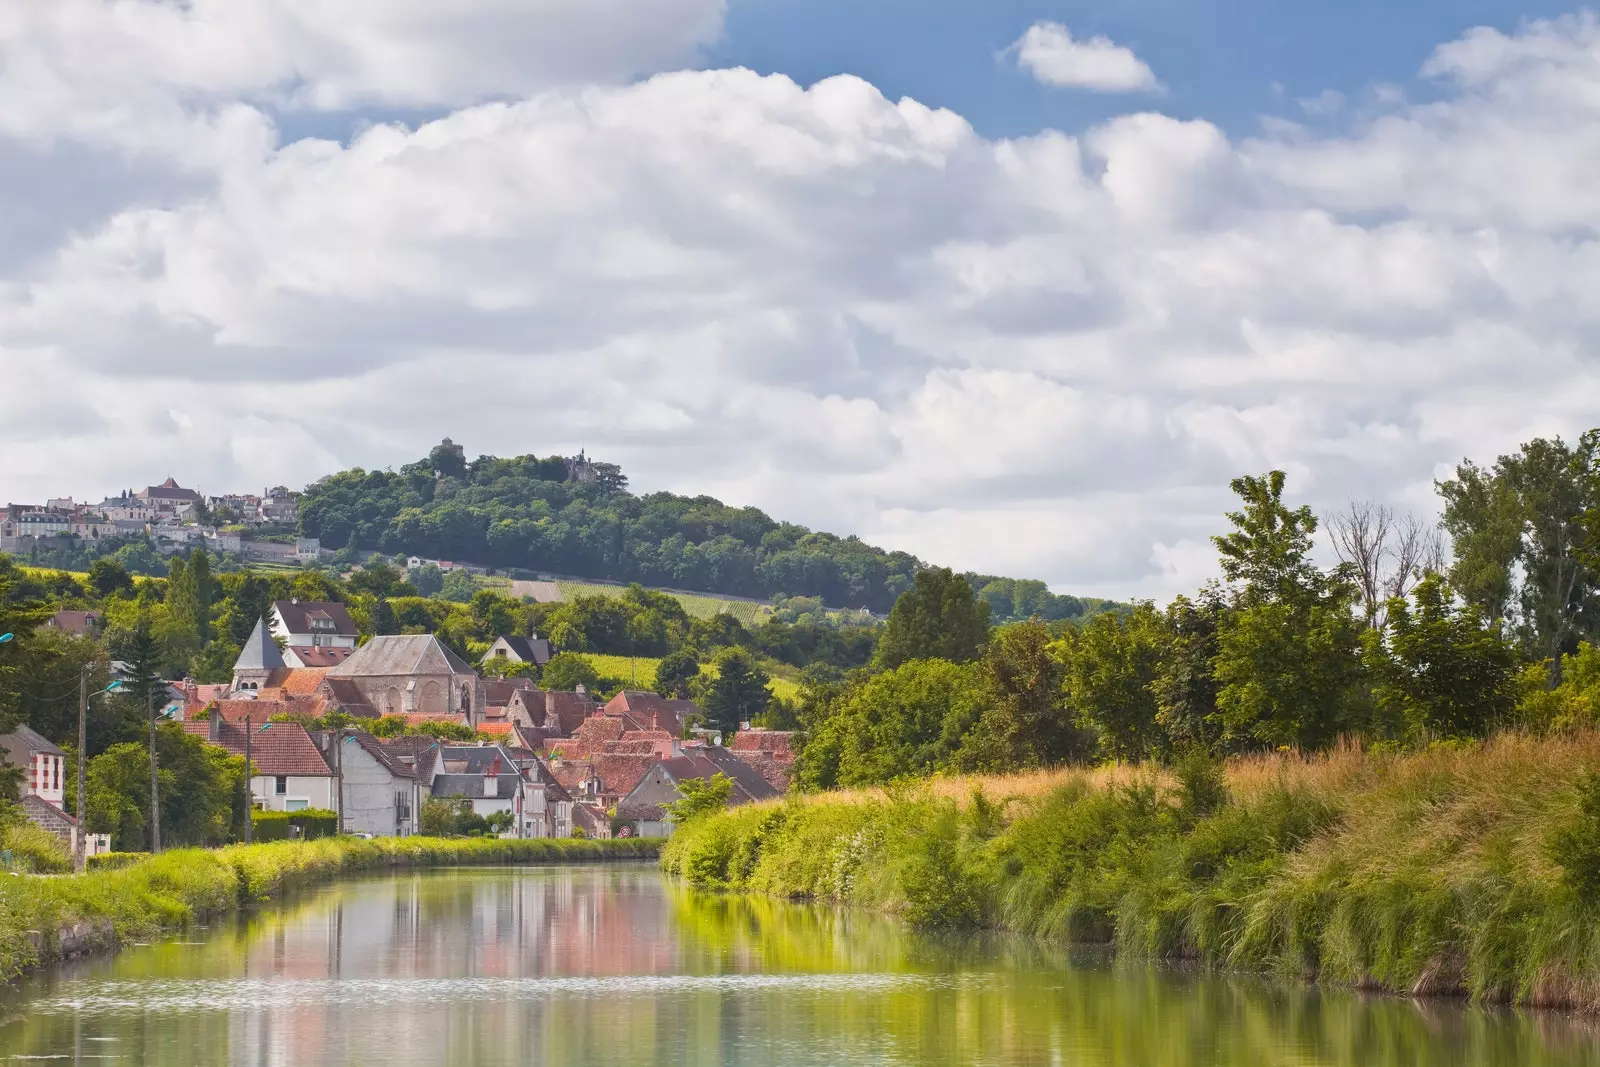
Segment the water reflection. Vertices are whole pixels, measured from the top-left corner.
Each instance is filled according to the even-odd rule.
[[[1005,937],[914,937],[882,917],[690,893],[643,867],[430,872],[348,883],[193,938],[137,948],[0,991],[0,1061],[58,1060],[200,1067],[209,1064],[314,1065],[792,1065],[854,1064],[1169,1067],[1292,1065],[1597,1065],[1600,1041],[1589,1020],[1408,1002],[1108,961]]]

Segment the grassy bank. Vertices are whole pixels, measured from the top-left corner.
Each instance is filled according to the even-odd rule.
[[[348,873],[395,867],[438,867],[483,864],[537,864],[654,857],[659,841],[517,840],[462,840],[414,837],[365,840],[343,837],[303,843],[291,842],[175,851],[79,876],[47,877],[14,876],[0,879],[0,981],[6,981],[59,955],[63,931],[84,923],[97,928],[103,942],[145,938],[280,895],[291,889],[325,882]]]
[[[1199,959],[1220,967],[1269,971],[1412,994],[1462,994],[1485,1000],[1600,1010],[1600,733],[1554,739],[1514,735],[1409,754],[1342,751],[1309,760],[1285,754],[1216,765],[1190,764],[1179,774],[1120,767],[1002,779],[948,780],[900,790],[843,793],[741,808],[683,826],[663,851],[663,865],[695,883],[895,911],[919,926],[1000,926],[1052,939],[1113,944],[1128,955]]]

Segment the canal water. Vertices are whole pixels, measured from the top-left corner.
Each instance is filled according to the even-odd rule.
[[[1371,996],[1067,952],[1010,936],[918,936],[879,916],[690,892],[643,866],[436,871],[351,881],[311,893],[236,922],[66,967],[0,991],[0,1063],[71,1062],[197,1067],[214,1064],[421,1067],[699,1065],[856,1065],[1158,1067],[1326,1065],[1361,1067],[1600,1065],[1600,1035],[1593,1020]]]

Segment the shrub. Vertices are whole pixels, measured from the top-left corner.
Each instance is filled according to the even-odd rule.
[[[1562,870],[1562,879],[1565,885],[1588,900],[1600,896],[1600,775],[1590,773],[1583,776],[1577,784],[1578,802],[1576,814],[1564,824],[1552,829],[1546,849],[1550,857]]]

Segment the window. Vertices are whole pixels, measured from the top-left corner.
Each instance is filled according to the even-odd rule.
[[[284,809],[287,812],[294,812],[307,810],[309,807],[309,800],[302,798],[295,798],[293,799],[286,799]]]
[[[285,795],[287,791],[287,776],[275,776],[274,791],[276,795],[281,796]]]

